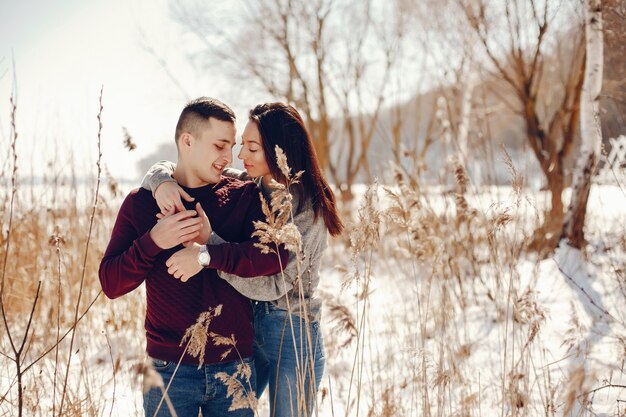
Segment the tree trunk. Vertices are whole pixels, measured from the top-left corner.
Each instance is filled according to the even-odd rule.
[[[562,194],[565,184],[565,177],[563,172],[562,163],[558,158],[552,170],[543,170],[546,177],[548,190],[551,194],[551,208],[545,212],[545,218],[542,225],[535,230],[532,239],[529,243],[527,249],[538,252],[541,256],[548,256],[554,251],[560,239],[564,216],[564,207],[562,199]]]
[[[566,240],[569,245],[577,249],[582,249],[585,243],[584,231],[587,203],[590,190],[592,176],[596,167],[600,151],[602,140],[599,119],[599,97],[602,85],[603,57],[602,10],[601,0],[585,0],[586,65],[585,75],[581,100],[581,135],[582,141],[580,155],[577,161],[573,180],[572,195],[563,229],[561,238]]]
[[[564,215],[564,207],[562,199],[562,194],[564,187],[564,177],[561,166],[555,168],[548,176],[548,184],[551,191],[551,208],[549,214],[549,219],[546,219],[546,223],[554,225],[558,229],[562,223]]]

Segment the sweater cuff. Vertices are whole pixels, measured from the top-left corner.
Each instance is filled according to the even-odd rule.
[[[150,257],[154,258],[163,250],[153,240],[150,235],[150,231],[147,231],[145,234],[136,240],[136,243],[142,252],[146,255]]]
[[[206,244],[207,245],[219,245],[223,243],[228,243],[227,241],[223,239],[218,235],[214,232],[212,232],[208,241]]]
[[[224,251],[221,245],[207,245],[207,250],[210,256],[210,260],[209,264],[206,268],[216,269],[220,269],[222,263]]]

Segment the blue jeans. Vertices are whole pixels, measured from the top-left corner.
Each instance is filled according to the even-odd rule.
[[[250,408],[245,408],[230,412],[229,408],[234,400],[227,397],[228,386],[218,377],[217,373],[223,372],[233,376],[237,371],[237,365],[241,365],[241,361],[203,365],[200,369],[195,365],[180,365],[167,392],[170,401],[178,417],[198,417],[200,409],[204,417],[217,417],[221,416],[236,417],[254,417],[254,411]],[[155,387],[144,394],[144,409],[146,417],[153,417],[162,396],[161,388]],[[153,367],[162,376],[165,388],[169,382],[176,367],[176,363],[152,358]],[[251,374],[250,381],[239,375],[235,377],[247,392],[256,388],[255,367],[253,358],[247,358],[242,361],[251,368]],[[165,399],[159,408],[158,417],[168,417],[172,416]]]
[[[298,315],[292,314],[293,331],[287,312],[267,302],[253,302],[255,311],[255,333],[254,354],[257,378],[257,399],[269,384],[270,417],[298,417],[311,415],[316,401],[317,392],[323,375],[325,361],[322,335],[317,321],[310,322],[311,338],[312,343],[309,343],[305,322]]]

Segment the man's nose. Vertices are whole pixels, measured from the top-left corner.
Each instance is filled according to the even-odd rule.
[[[227,150],[222,156],[225,161],[229,164],[232,163],[233,156],[232,155],[232,150]]]

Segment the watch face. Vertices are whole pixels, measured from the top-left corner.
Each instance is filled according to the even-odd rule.
[[[198,257],[199,263],[202,265],[207,265],[209,262],[209,254],[206,252],[201,252]]]

